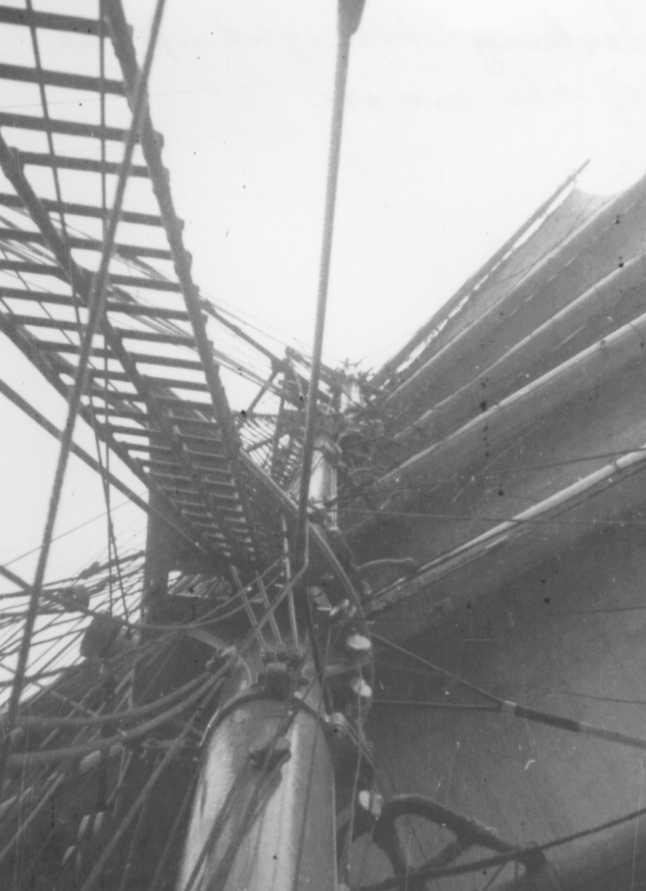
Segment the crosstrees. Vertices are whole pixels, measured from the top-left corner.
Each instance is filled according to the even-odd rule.
[[[188,536],[251,575],[281,546],[274,531],[277,503],[293,519],[289,499],[257,469],[262,468],[284,487],[297,475],[309,362],[290,348],[279,358],[258,329],[251,333],[237,315],[204,301],[193,280],[190,257],[183,243],[183,223],[176,214],[161,153],[163,142],[146,109],[134,156],[132,189],[128,189],[108,274],[106,316],[91,351],[88,382],[81,400],[80,414],[138,478],[174,505]],[[89,57],[101,56],[99,35],[104,35],[105,57],[99,68],[108,80],[109,101],[104,101],[101,84],[90,69],[76,70],[76,55],[70,53],[63,78],[90,91],[96,102],[87,120],[74,121],[49,114],[49,91],[61,87],[60,77],[50,77],[51,59],[43,56],[30,72],[7,64],[0,71],[8,88],[31,82],[39,85],[42,114],[27,114],[0,107],[3,181],[0,185],[0,328],[65,397],[73,380],[90,311],[88,303],[97,256],[101,251],[117,151],[140,70],[120,2],[105,3],[106,22],[85,26],[72,18],[0,7],[0,27],[21,28],[36,47],[41,28],[73,33],[75,41],[87,41]],[[231,410],[223,384],[223,370],[245,384],[239,416]],[[321,399],[328,402],[336,377],[324,368]],[[47,175],[58,180],[55,196],[42,184]],[[34,134],[46,135],[49,152],[36,145]],[[190,499],[190,517],[180,497]],[[283,410],[279,412],[279,394],[283,393]]]
[[[91,361],[103,361],[108,366],[92,368],[80,411],[138,475],[171,497],[178,480],[186,482],[202,513],[189,524],[221,543],[224,556],[234,557],[240,566],[256,566],[268,547],[247,472],[237,467],[241,444],[219,376],[218,360],[255,380],[262,377],[218,352],[217,360],[206,333],[202,302],[190,275],[190,259],[182,244],[182,223],[175,214],[160,154],[162,143],[147,114],[139,139],[144,153],[130,172],[143,183],[153,181],[148,197],[125,205],[120,220],[142,234],[119,240],[110,266],[107,317],[101,328],[102,339],[91,349]],[[4,209],[0,239],[8,251],[0,261],[0,326],[24,352],[32,356],[61,393],[66,393],[74,373],[87,316],[92,270],[78,252],[100,252],[102,244],[96,224],[105,220],[106,208],[86,200],[96,184],[118,171],[117,163],[75,151],[69,139],[122,140],[125,131],[110,120],[117,101],[123,103],[119,124],[127,117],[126,97],[132,95],[139,71],[120,5],[112,3],[105,7],[124,80],[114,79],[114,58],[109,67],[112,76],[97,78],[75,69],[72,59],[66,72],[51,71],[44,62],[33,67],[0,63],[0,77],[11,83],[39,83],[43,107],[41,116],[0,109],[3,144],[3,171],[14,191],[0,191],[0,204]],[[23,26],[35,39],[40,28],[68,31],[92,42],[109,31],[102,22],[0,6],[0,25]],[[52,86],[92,91],[100,104],[102,92],[111,95],[111,105],[103,104],[99,125],[49,117],[46,93]],[[54,199],[38,192],[30,175],[40,167],[66,172],[65,188]],[[36,151],[24,135],[39,130],[62,139],[47,153]],[[47,289],[47,280],[57,279],[64,286]],[[257,344],[261,361],[267,363],[267,351]],[[151,266],[172,259],[172,265]]]

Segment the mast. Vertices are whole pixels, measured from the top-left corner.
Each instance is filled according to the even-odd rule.
[[[306,628],[302,648],[273,622],[273,650],[259,631],[251,655],[242,656],[238,671],[205,736],[204,751],[178,883],[178,891],[208,889],[262,891],[310,888],[325,891],[338,890],[337,871],[335,767],[330,741],[330,727],[344,726],[342,715],[333,723],[330,694],[324,692],[328,654],[323,657],[313,617],[314,609],[308,546],[310,504],[324,517],[324,525],[336,527],[336,509],[325,507],[336,500],[336,469],[331,459],[330,438],[319,415],[317,401],[322,354],[351,40],[359,25],[365,0],[339,0],[336,69],[314,339],[302,454],[295,559],[298,570],[290,583]]]

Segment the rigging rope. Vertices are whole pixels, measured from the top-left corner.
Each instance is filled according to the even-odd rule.
[[[434,672],[457,682],[462,686],[477,693],[495,704],[497,712],[541,724],[646,751],[646,738],[622,733],[588,723],[541,710],[530,708],[511,700],[507,700],[467,680],[454,672],[450,671],[387,639],[373,632],[373,639],[384,646],[426,666]]]
[[[345,106],[345,99],[350,55],[351,39],[359,25],[365,0],[342,0],[338,7],[337,51],[325,203],[318,286],[316,317],[312,351],[311,375],[307,402],[301,466],[301,478],[299,494],[298,535],[297,556],[301,557],[303,549],[314,441],[317,396],[321,369],[322,352],[329,282],[330,265],[332,248]]]
[[[205,693],[202,703],[193,714],[177,737],[171,744],[125,816],[110,841],[104,848],[79,891],[90,891],[94,888],[110,858],[124,835],[137,815],[146,798],[174,757],[203,711],[217,690],[217,687],[211,686]]]

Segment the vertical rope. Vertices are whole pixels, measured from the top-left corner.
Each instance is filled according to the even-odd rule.
[[[325,325],[339,173],[351,39],[359,24],[365,0],[339,0],[338,9],[337,46],[334,88],[322,239],[318,283],[317,304],[310,378],[304,431],[298,511],[296,550],[296,559],[299,564],[303,563],[306,547],[307,511],[313,455],[318,390],[321,371],[323,342]],[[315,635],[311,603],[309,597],[305,596],[305,619],[317,675],[322,683],[324,679],[321,655]]]

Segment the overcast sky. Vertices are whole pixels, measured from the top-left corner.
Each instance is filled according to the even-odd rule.
[[[594,161],[580,184],[590,190],[609,192],[626,185],[646,170],[646,4],[631,0],[367,0],[363,23],[354,41],[325,350],[330,363],[349,358],[369,368],[385,360],[586,156]],[[328,0],[169,0],[151,87],[153,119],[166,138],[165,156],[178,209],[186,221],[185,240],[194,257],[194,275],[205,293],[283,340],[310,344],[315,298],[335,42],[335,2]],[[0,518],[0,559],[6,560],[39,543],[55,457],[55,445],[12,409],[0,403],[0,478],[4,503]],[[99,485],[74,462],[58,526],[60,532],[102,511]],[[3,342],[1,372],[60,424],[64,407]],[[83,565],[104,548],[104,524],[97,522],[56,551],[53,570]],[[153,0],[131,0],[125,4],[140,44],[144,44]],[[128,508],[121,508],[124,531],[141,528],[144,520]],[[34,565],[24,560],[14,566],[29,575]],[[61,10],[59,0],[34,5]]]

